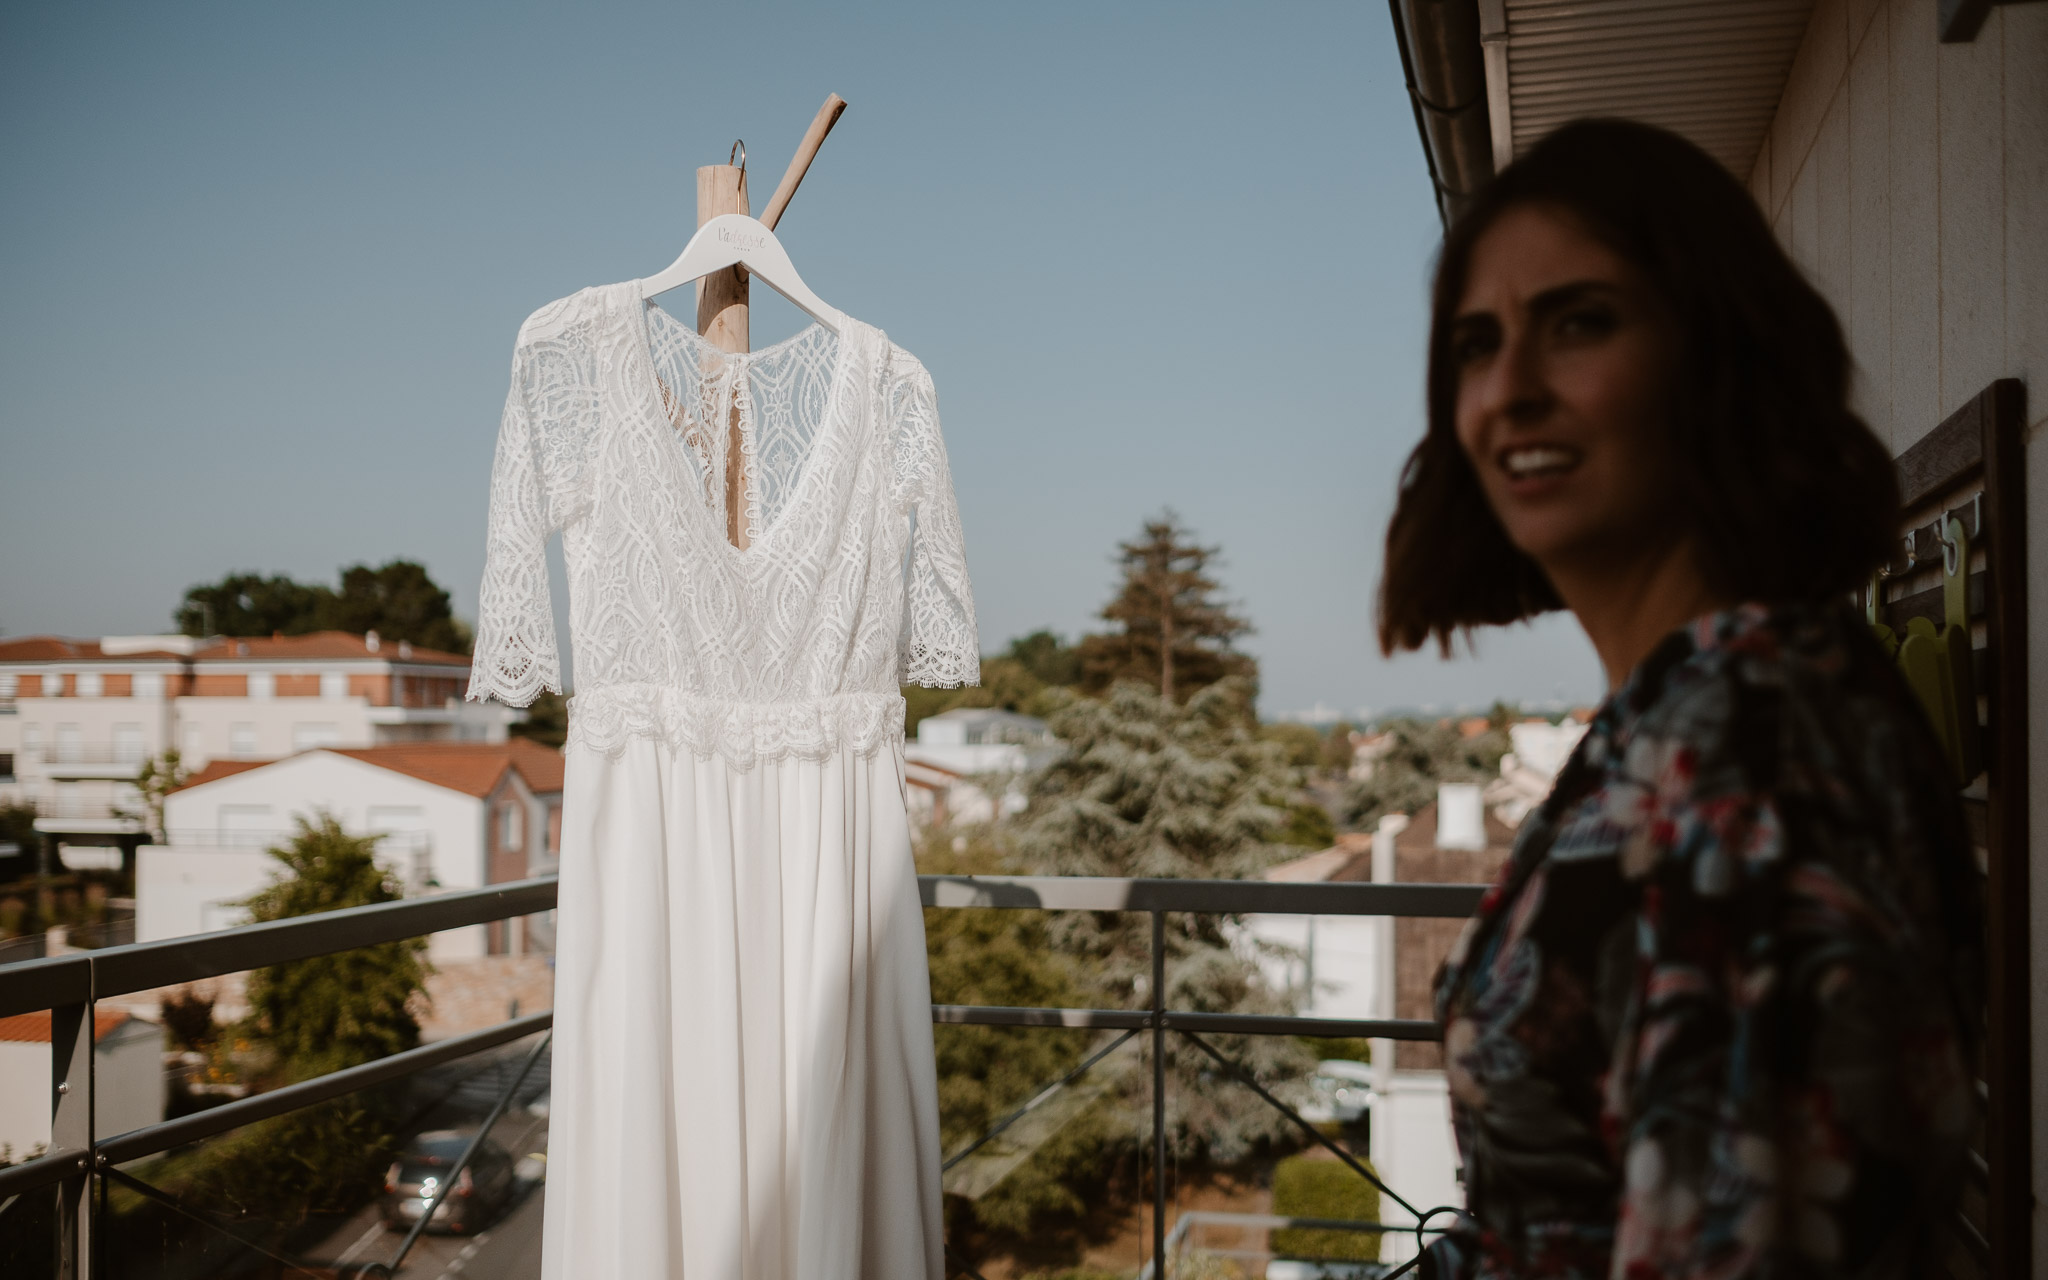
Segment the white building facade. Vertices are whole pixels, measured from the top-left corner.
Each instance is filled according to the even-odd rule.
[[[143,833],[143,804],[133,785],[145,761],[174,748],[188,770],[220,760],[272,759],[320,747],[363,747],[419,741],[503,742],[516,713],[497,705],[463,703],[470,661],[464,656],[381,641],[375,633],[324,632],[295,637],[198,639],[184,636],[112,636],[91,640],[39,637],[0,640],[0,801],[27,803],[38,809],[38,830],[87,843],[134,838]]]
[[[379,859],[410,895],[475,888],[552,872],[558,867],[563,768],[560,752],[519,738],[498,744],[441,742],[354,749],[324,747],[268,764],[217,761],[165,801],[166,844],[142,846],[137,859],[137,940],[150,941],[231,927],[247,920],[241,903],[274,879],[281,867],[265,850],[292,837],[297,822],[331,814],[352,834],[379,836]],[[482,926],[434,936],[431,953],[437,958],[552,950],[552,935],[544,920]]]

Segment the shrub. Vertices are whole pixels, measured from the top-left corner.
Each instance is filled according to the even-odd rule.
[[[1341,1162],[1302,1155],[1279,1161],[1274,1174],[1273,1213],[1286,1216],[1359,1221],[1378,1221],[1379,1190]],[[1271,1234],[1271,1249],[1276,1255],[1319,1259],[1376,1260],[1380,1253],[1380,1233],[1309,1229],[1280,1229]]]
[[[165,998],[161,1005],[162,1020],[174,1043],[184,1049],[203,1052],[216,1039],[217,1031],[213,1019],[215,1000],[186,986]]]

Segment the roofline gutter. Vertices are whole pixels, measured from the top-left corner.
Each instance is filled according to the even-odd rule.
[[[1496,147],[1490,109],[1479,0],[1388,0],[1404,75],[1442,221],[1448,229],[1494,174]]]

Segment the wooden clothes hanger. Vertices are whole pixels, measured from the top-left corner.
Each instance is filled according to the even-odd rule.
[[[836,336],[843,335],[849,318],[822,300],[804,283],[773,231],[762,221],[742,213],[721,214],[704,223],[669,267],[638,282],[644,299],[682,286],[714,272],[736,266],[770,286]]]

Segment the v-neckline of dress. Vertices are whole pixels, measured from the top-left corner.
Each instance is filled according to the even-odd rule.
[[[731,514],[723,510],[714,511],[701,492],[689,501],[712,526],[713,539],[736,559],[746,558],[784,524],[790,510],[800,505],[817,467],[816,459],[839,412],[854,329],[850,321],[846,332],[835,335],[837,342],[826,400],[817,429],[805,451],[787,501],[774,519],[756,518],[761,509],[759,468],[748,468],[741,519],[750,526],[748,547],[735,546],[725,532]],[[645,370],[643,393],[657,418],[671,429],[663,434],[678,448],[686,447],[676,433],[673,415],[664,405],[664,386],[655,357],[650,312],[660,308],[642,292],[642,281],[635,281],[632,288],[637,322],[637,349]],[[790,336],[756,352],[730,353],[713,348],[697,331],[663,312],[694,349],[714,351],[722,358],[740,362],[733,378],[746,378],[748,367],[762,358],[805,340],[813,331],[830,332],[816,321]],[[742,452],[753,453],[758,446],[758,421],[741,424]],[[672,398],[681,403],[680,389]]]

